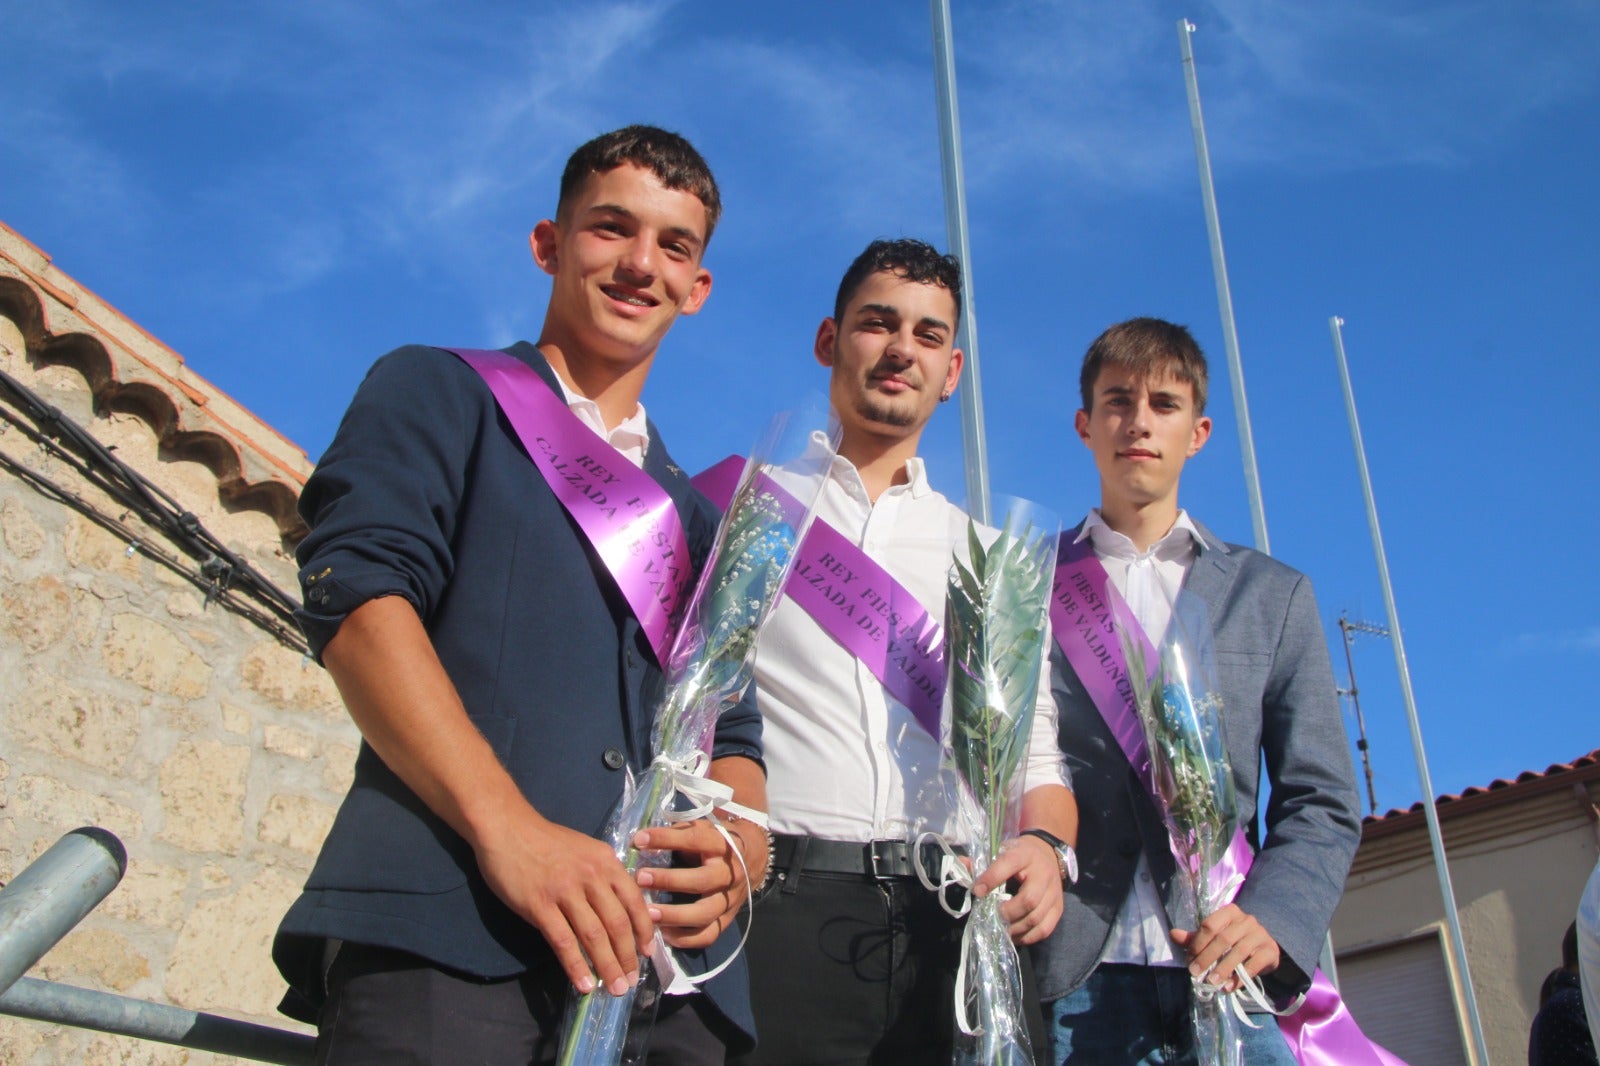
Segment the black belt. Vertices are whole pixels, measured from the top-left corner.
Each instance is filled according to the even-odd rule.
[[[919,846],[902,840],[878,840],[861,843],[829,840],[806,836],[773,834],[773,870],[789,873],[786,882],[793,884],[796,874],[804,872],[848,874],[876,880],[916,877],[913,855],[920,850],[924,868],[931,877],[937,877],[943,852],[936,844],[928,843]],[[965,848],[956,848],[957,853],[965,853]]]

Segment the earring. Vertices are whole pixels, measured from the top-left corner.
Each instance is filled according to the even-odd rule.
[[[939,402],[944,403],[949,401],[952,396],[952,392],[943,392],[939,398]]]

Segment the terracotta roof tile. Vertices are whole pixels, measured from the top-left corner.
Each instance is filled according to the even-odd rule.
[[[50,256],[0,221],[0,312],[13,319],[23,334],[30,359],[71,366],[82,373],[99,406],[139,414],[171,454],[203,461],[217,475],[219,496],[230,505],[271,514],[286,541],[293,543],[306,533],[294,503],[313,466],[302,449],[194,371],[183,358],[115,308],[57,268]]]
[[[1471,786],[1457,794],[1441,794],[1435,803],[1442,813],[1448,805],[1509,790],[1526,791],[1534,787],[1542,788],[1551,783],[1551,779],[1576,772],[1584,772],[1583,777],[1600,776],[1600,749],[1596,749],[1569,762],[1552,764],[1542,771],[1528,770],[1522,772],[1512,779],[1499,778],[1484,786]],[[1423,812],[1423,803],[1419,801],[1406,808],[1393,808],[1380,815],[1369,815],[1362,820],[1365,827]]]

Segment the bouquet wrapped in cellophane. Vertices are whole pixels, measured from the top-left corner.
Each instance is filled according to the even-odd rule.
[[[1229,902],[1237,885],[1220,872],[1237,832],[1238,818],[1235,788],[1221,726],[1222,703],[1216,682],[1209,623],[1204,603],[1190,593],[1180,592],[1165,633],[1153,650],[1126,606],[1114,599],[1115,623],[1128,666],[1137,708],[1150,756],[1154,790],[1167,828],[1178,875],[1177,902],[1170,917],[1175,927],[1195,931],[1210,914]],[[1237,1066],[1241,1061],[1239,1022],[1228,996],[1202,976],[1193,978],[1191,1010],[1198,1060],[1204,1066]]]
[[[727,789],[704,778],[718,716],[738,702],[751,679],[757,636],[782,591],[809,522],[837,445],[837,432],[818,433],[827,424],[826,407],[814,399],[804,410],[778,414],[746,463],[663,665],[662,696],[652,729],[653,762],[635,779],[631,777],[603,836],[630,871],[666,860],[662,853],[642,853],[630,843],[638,831],[707,814],[727,803]],[[643,1043],[627,1038],[637,987],[617,997],[600,988],[569,1000],[559,1062],[564,1066],[606,1066],[620,1062],[625,1047]],[[659,934],[651,954],[641,957],[641,988],[654,958],[669,957]],[[782,465],[782,487],[771,475]]]
[[[946,608],[946,639],[950,709],[946,746],[961,781],[958,804],[971,844],[972,873],[979,874],[999,856],[1002,844],[1018,830],[1025,763],[1047,636],[1047,621],[1058,524],[1019,500],[1008,511],[998,536],[985,549],[976,524],[968,523],[967,562],[958,553],[951,570]],[[1000,890],[970,904],[957,980],[955,1063],[989,1066],[1023,1066],[1034,1061],[1026,1026],[1019,960],[999,908],[1008,895]]]

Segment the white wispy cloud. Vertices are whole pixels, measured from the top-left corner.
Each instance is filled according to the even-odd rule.
[[[151,207],[137,183],[129,176],[124,159],[89,135],[72,116],[61,113],[50,100],[32,99],[21,92],[0,107],[0,146],[7,154],[8,184],[19,181],[24,174],[31,187],[48,190],[55,201],[63,206],[83,205],[114,224],[107,234],[108,238],[129,230]]]
[[[542,170],[557,169],[572,147],[595,132],[594,117],[607,70],[619,54],[642,49],[672,5],[621,4],[585,6],[485,25],[478,36],[442,54],[417,39],[398,43],[394,52],[415,57],[419,66],[444,68],[420,72],[415,86],[390,85],[381,96],[339,116],[337,135],[354,139],[368,152],[369,169],[361,176],[384,207],[399,212],[401,225],[446,226],[522,187],[530,165]],[[542,212],[551,205],[540,202],[529,209]]]
[[[717,100],[716,122],[738,133],[725,141],[740,151],[738,166],[752,181],[741,209],[813,228],[822,217],[840,229],[894,227],[938,217],[938,144],[929,71],[898,56],[885,57],[818,44],[720,39],[699,47],[697,58],[707,85],[738,86],[738,92]]]
[[[1600,652],[1600,626],[1589,627],[1555,632],[1519,634],[1512,642],[1515,650],[1519,652],[1536,651],[1544,653],[1565,652],[1588,653]]]
[[[360,255],[395,257],[419,273],[548,214],[560,164],[573,145],[605,126],[640,117],[687,130],[713,157],[742,219],[792,227],[826,217],[832,229],[924,232],[941,227],[926,7],[911,0],[871,12],[879,24],[851,33],[833,8],[788,21],[732,4],[708,13],[640,0],[575,6],[300,0],[228,12],[170,2],[132,8],[105,0],[60,0],[16,10],[7,25],[14,63],[0,116],[0,141],[33,190],[87,232],[143,235],[204,226],[239,257],[217,273],[246,278],[261,298],[312,283]],[[1201,86],[1216,167],[1301,170],[1449,164],[1509,139],[1534,112],[1595,92],[1600,12],[1589,0],[1539,0],[1521,5],[1421,3],[1398,10],[1387,0],[1283,4],[1267,0],[1216,0],[1193,4]],[[1047,197],[1056,186],[1104,196],[1192,191],[1193,164],[1172,0],[1016,0],[955,8],[966,173],[975,197]],[[162,146],[137,144],[135,127],[160,130]]]
[[[1600,71],[1591,58],[1600,42],[1600,8],[1575,0],[1509,6],[1489,3],[1413,5],[1401,10],[1385,0],[1283,3],[1272,0],[1220,0],[1183,6],[1151,0],[1089,4],[1034,0],[1009,4],[963,23],[957,8],[958,62],[976,74],[961,86],[970,142],[984,146],[993,171],[1042,164],[1091,187],[1148,189],[1175,180],[1192,181],[1193,160],[1176,24],[1187,13],[1199,27],[1193,39],[1200,90],[1216,168],[1353,170],[1398,165],[1448,165],[1507,140],[1531,114],[1595,91]]]
[[[14,27],[13,45],[35,54],[39,77],[18,80],[37,89],[0,112],[0,135],[14,161],[53,178],[34,187],[86,227],[114,211],[117,224],[161,232],[197,225],[196,212],[209,215],[221,248],[237,242],[251,248],[250,286],[263,295],[314,282],[338,262],[338,251],[373,244],[430,258],[436,241],[454,246],[485,211],[502,207],[539,171],[540,201],[526,205],[529,224],[548,210],[549,175],[575,143],[595,132],[593,104],[617,55],[644,47],[673,4],[616,3],[527,9],[497,5],[467,17],[442,4],[290,3],[228,14],[170,4],[137,11],[93,0],[67,0],[40,8]],[[95,128],[81,116],[108,114],[119,102],[189,153],[158,169],[149,164],[155,147],[132,140],[132,132]],[[156,116],[131,101],[170,100],[170,110]],[[239,241],[221,239],[237,225]]]
[[[1588,56],[1600,41],[1600,14],[1591,3],[1549,2],[1509,6],[1485,2],[1424,5],[1402,9],[1380,2],[1273,4],[1257,0],[1215,0],[1221,28],[1237,44],[1238,92],[1266,122],[1298,116],[1324,121],[1287,126],[1289,162],[1365,166],[1411,163],[1451,164],[1504,140],[1529,116],[1569,98],[1592,92],[1600,78]],[[1258,136],[1251,141],[1259,159],[1273,159],[1272,141]]]

